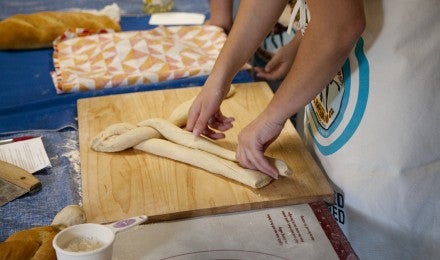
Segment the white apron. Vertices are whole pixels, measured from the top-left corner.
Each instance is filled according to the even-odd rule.
[[[338,76],[318,97],[307,106],[305,111],[304,132],[307,143],[334,185],[337,194],[336,205],[331,207],[331,211],[361,259],[440,259],[440,17],[440,0],[367,0],[364,1],[367,20],[367,28]]]

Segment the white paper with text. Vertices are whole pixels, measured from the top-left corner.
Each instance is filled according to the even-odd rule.
[[[22,168],[30,173],[34,173],[38,171],[47,167],[52,167],[48,157],[42,141],[42,137],[37,137],[28,140],[20,141],[2,145],[0,145],[0,160],[4,161]]]
[[[113,259],[247,259],[339,259],[335,251],[314,214],[308,204],[304,204],[268,209],[201,217],[183,220],[143,225],[118,234],[115,242]]]

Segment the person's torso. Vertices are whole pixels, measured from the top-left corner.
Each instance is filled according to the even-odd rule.
[[[365,221],[365,228],[370,224],[378,227],[384,225],[392,240],[395,229],[406,235],[413,231],[414,238],[425,239],[422,233],[440,210],[439,205],[433,197],[440,195],[440,22],[437,15],[440,11],[440,2],[436,0],[426,1],[365,1],[367,27],[341,71],[327,87],[306,107],[304,129],[307,142],[333,183],[338,193],[335,207],[331,207],[335,216],[348,236],[364,254],[369,247],[361,244],[369,239],[380,238],[373,235],[361,237],[360,231],[368,232],[358,221]],[[429,242],[418,249],[429,252],[434,249]],[[399,242],[402,246],[409,244],[411,240],[404,239]],[[430,232],[427,237],[439,239],[439,235]],[[421,203],[433,203],[432,208],[424,208]],[[419,210],[423,211],[426,216],[417,216]],[[396,241],[391,240],[389,246],[398,245]],[[374,252],[366,254],[374,257]],[[412,254],[401,254],[408,257]],[[439,227],[434,228],[439,233]]]

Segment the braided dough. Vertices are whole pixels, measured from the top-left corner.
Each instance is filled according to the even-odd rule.
[[[191,133],[181,128],[186,122],[188,110],[193,101],[191,100],[183,103],[173,111],[168,120],[158,118],[154,118],[143,121],[136,126],[128,123],[120,123],[109,126],[92,140],[91,146],[95,151],[110,152],[115,152],[124,150],[132,147],[146,152],[189,164],[234,180],[251,187],[256,188],[260,188],[265,186],[271,182],[271,177],[259,171],[244,168],[239,165],[236,159],[235,152],[224,148],[209,140],[200,136],[195,136]],[[291,170],[283,161],[272,158],[268,158],[278,170],[280,175],[286,176],[291,174]]]
[[[133,125],[122,123],[115,124],[98,134],[92,141],[91,146],[93,150],[104,152],[116,152],[128,149],[134,146],[140,142],[140,140],[145,140],[153,138],[161,138],[161,133],[150,127],[134,127]],[[183,127],[186,123],[189,109],[192,104],[194,98],[182,103],[174,109],[168,119],[173,124],[179,127]],[[231,85],[231,87],[225,98],[230,98],[236,93],[236,89],[234,85]]]
[[[242,168],[236,161],[234,152],[221,147],[210,141],[202,137],[192,135],[191,133],[178,127],[163,119],[156,118],[141,122],[139,127],[125,123],[121,123],[110,126],[93,139],[92,144],[93,149],[99,151],[111,151],[124,150],[129,146],[146,152],[192,165],[234,180],[254,188],[260,188],[265,186],[270,183],[271,177],[258,171]],[[292,174],[289,168],[282,160],[272,159],[280,174],[285,176]],[[164,136],[167,140],[158,138]]]

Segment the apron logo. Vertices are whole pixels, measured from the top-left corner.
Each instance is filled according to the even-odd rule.
[[[314,98],[314,99],[311,103],[312,108],[318,122],[322,128],[328,130],[331,125],[334,121],[340,109],[341,105],[342,97],[344,92],[343,79],[343,74],[340,70],[337,75],[321,94]]]
[[[343,147],[353,135],[358,127],[361,121],[365,111],[369,92],[369,65],[367,60],[363,51],[363,40],[361,37],[354,48],[354,55],[350,55],[341,70],[323,91],[307,106],[305,111],[306,121],[306,128],[312,138],[315,145],[323,155],[329,155],[334,153]]]

